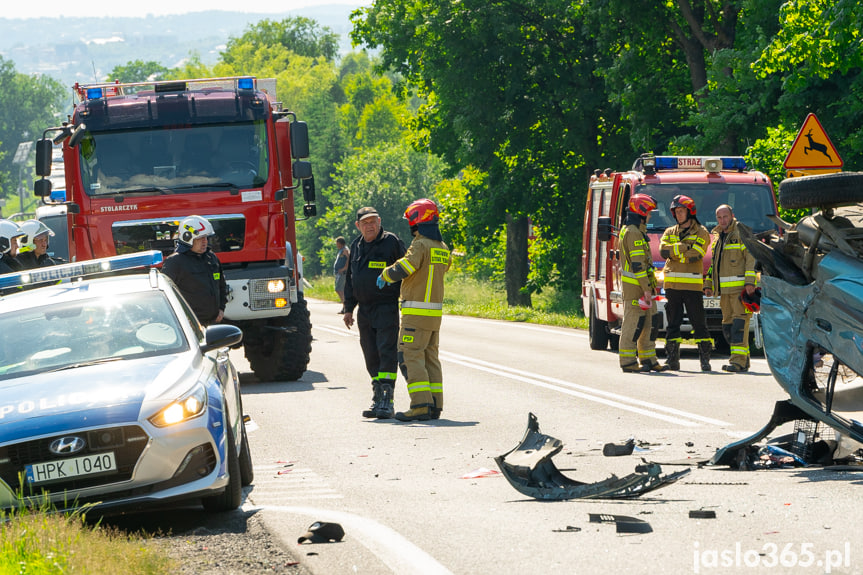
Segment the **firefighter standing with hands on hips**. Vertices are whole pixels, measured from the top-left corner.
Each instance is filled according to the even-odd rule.
[[[693,335],[698,348],[702,372],[711,372],[710,360],[712,341],[706,323],[703,300],[704,275],[703,270],[703,260],[710,242],[710,235],[704,226],[697,219],[695,202],[688,196],[677,194],[669,206],[677,224],[666,229],[660,241],[660,254],[666,261],[663,272],[665,294],[667,299],[666,312],[668,324],[666,328],[666,365],[673,370],[680,370],[680,345],[682,341],[681,332],[684,305],[693,329]]]
[[[712,230],[713,240],[712,249],[713,261],[705,283],[705,295],[719,295],[722,314],[722,326],[723,334],[730,347],[730,363],[722,366],[722,370],[734,373],[747,372],[750,366],[748,341],[749,335],[749,323],[753,309],[758,310],[758,303],[748,303],[761,298],[756,291],[756,283],[755,259],[743,243],[737,221],[730,206],[723,204],[716,209],[717,227]]]
[[[413,238],[405,256],[384,270],[377,279],[378,288],[384,289],[386,285],[401,280],[402,318],[399,336],[399,361],[401,370],[406,380],[411,402],[409,411],[395,413],[396,420],[405,421],[439,419],[443,406],[442,370],[438,355],[439,333],[442,316],[442,306],[444,291],[444,276],[450,266],[450,251],[442,239],[439,228],[439,213],[436,204],[428,199],[419,199],[410,204],[405,212]]]
[[[621,369],[625,372],[663,371],[669,368],[656,361],[655,340],[657,328],[653,326],[657,308],[653,297],[656,284],[649,240],[646,235],[646,224],[656,206],[656,201],[652,196],[645,194],[635,194],[629,199],[626,223],[619,236],[620,255],[624,305],[622,329],[619,344],[619,359]]]
[[[193,215],[181,221],[178,228],[178,237],[176,249],[163,263],[162,273],[168,276],[177,286],[181,294],[191,307],[199,321],[204,326],[221,322],[227,301],[227,286],[219,259],[209,247],[209,236],[214,235],[214,229],[209,221],[201,216]]]
[[[398,236],[382,229],[381,218],[374,207],[362,207],[357,211],[355,225],[360,234],[351,244],[345,283],[343,321],[349,330],[354,323],[354,309],[357,309],[356,321],[358,325],[361,346],[367,371],[371,378],[373,393],[371,406],[361,414],[367,418],[388,419],[394,416],[394,389],[397,376],[398,352],[399,313],[398,306],[400,285],[391,285],[382,290],[376,289],[377,279],[383,269],[394,263],[405,254],[405,245]]]

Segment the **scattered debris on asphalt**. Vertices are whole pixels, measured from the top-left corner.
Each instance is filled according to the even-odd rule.
[[[716,519],[716,514],[714,510],[698,509],[700,510],[689,510],[689,518],[696,519]]]
[[[338,542],[342,540],[345,534],[344,530],[340,524],[329,522],[315,522],[309,527],[307,532],[298,538],[298,545],[308,541],[311,543],[321,543]]]
[[[567,526],[563,529],[554,529],[551,531],[556,532],[580,532],[581,528],[579,527],[571,526]]]
[[[645,462],[635,467],[635,472],[621,478],[613,475],[607,479],[594,483],[584,483],[565,477],[550,459],[564,448],[560,440],[540,433],[537,417],[529,412],[527,429],[520,443],[513,450],[494,458],[504,476],[516,490],[525,495],[542,500],[593,499],[610,499],[633,498],[676,481],[691,471],[687,469],[663,476],[659,464]]]
[[[608,443],[603,446],[603,455],[608,457],[630,455],[633,453],[635,446],[635,442],[633,438],[630,438],[622,444]]]
[[[607,514],[595,514],[591,513],[588,520],[592,523],[611,523],[616,524],[616,533],[636,533],[640,534],[651,533],[653,530],[649,523],[643,520],[628,516]]]

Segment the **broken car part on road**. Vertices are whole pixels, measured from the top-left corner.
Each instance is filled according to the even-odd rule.
[[[619,478],[614,475],[605,480],[594,483],[583,483],[564,476],[556,467],[551,458],[562,450],[564,444],[560,440],[540,433],[537,417],[529,412],[527,428],[521,442],[513,449],[495,459],[503,474],[513,487],[522,494],[542,500],[595,499],[618,499],[633,498],[676,481],[688,473],[689,469],[662,476],[659,464],[647,463],[636,466],[635,473]]]

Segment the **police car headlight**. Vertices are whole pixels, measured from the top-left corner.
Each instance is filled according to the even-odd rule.
[[[205,388],[199,383],[193,390],[182,398],[172,403],[148,419],[152,424],[158,427],[165,427],[195,418],[204,412],[207,401],[207,396]]]
[[[270,280],[267,285],[267,289],[269,293],[277,293],[285,291],[285,282],[280,279],[276,280]]]

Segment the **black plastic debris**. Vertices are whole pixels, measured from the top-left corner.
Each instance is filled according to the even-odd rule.
[[[337,523],[323,522],[315,522],[309,527],[307,532],[298,538],[298,544],[302,544],[305,540],[311,543],[326,543],[334,541],[336,542],[341,541],[345,534],[341,525]]]
[[[631,438],[622,444],[608,443],[603,446],[603,456],[621,456],[630,455],[634,452],[635,443],[633,438]]]
[[[584,483],[565,477],[550,459],[564,448],[560,440],[540,433],[537,417],[529,412],[527,429],[520,443],[514,449],[494,459],[504,475],[516,490],[525,495],[542,500],[595,499],[610,499],[633,498],[676,481],[691,471],[688,469],[662,476],[661,466],[652,462],[636,466],[635,472],[619,479],[616,475],[595,483]]]
[[[590,523],[615,523],[617,533],[652,533],[652,528],[648,522],[630,516],[607,514],[589,514]]]
[[[689,518],[698,519],[716,519],[716,514],[714,510],[707,510],[702,509],[698,510],[689,510]]]
[[[580,532],[581,528],[579,527],[571,526],[567,525],[564,529],[554,529],[551,531],[556,532]]]

